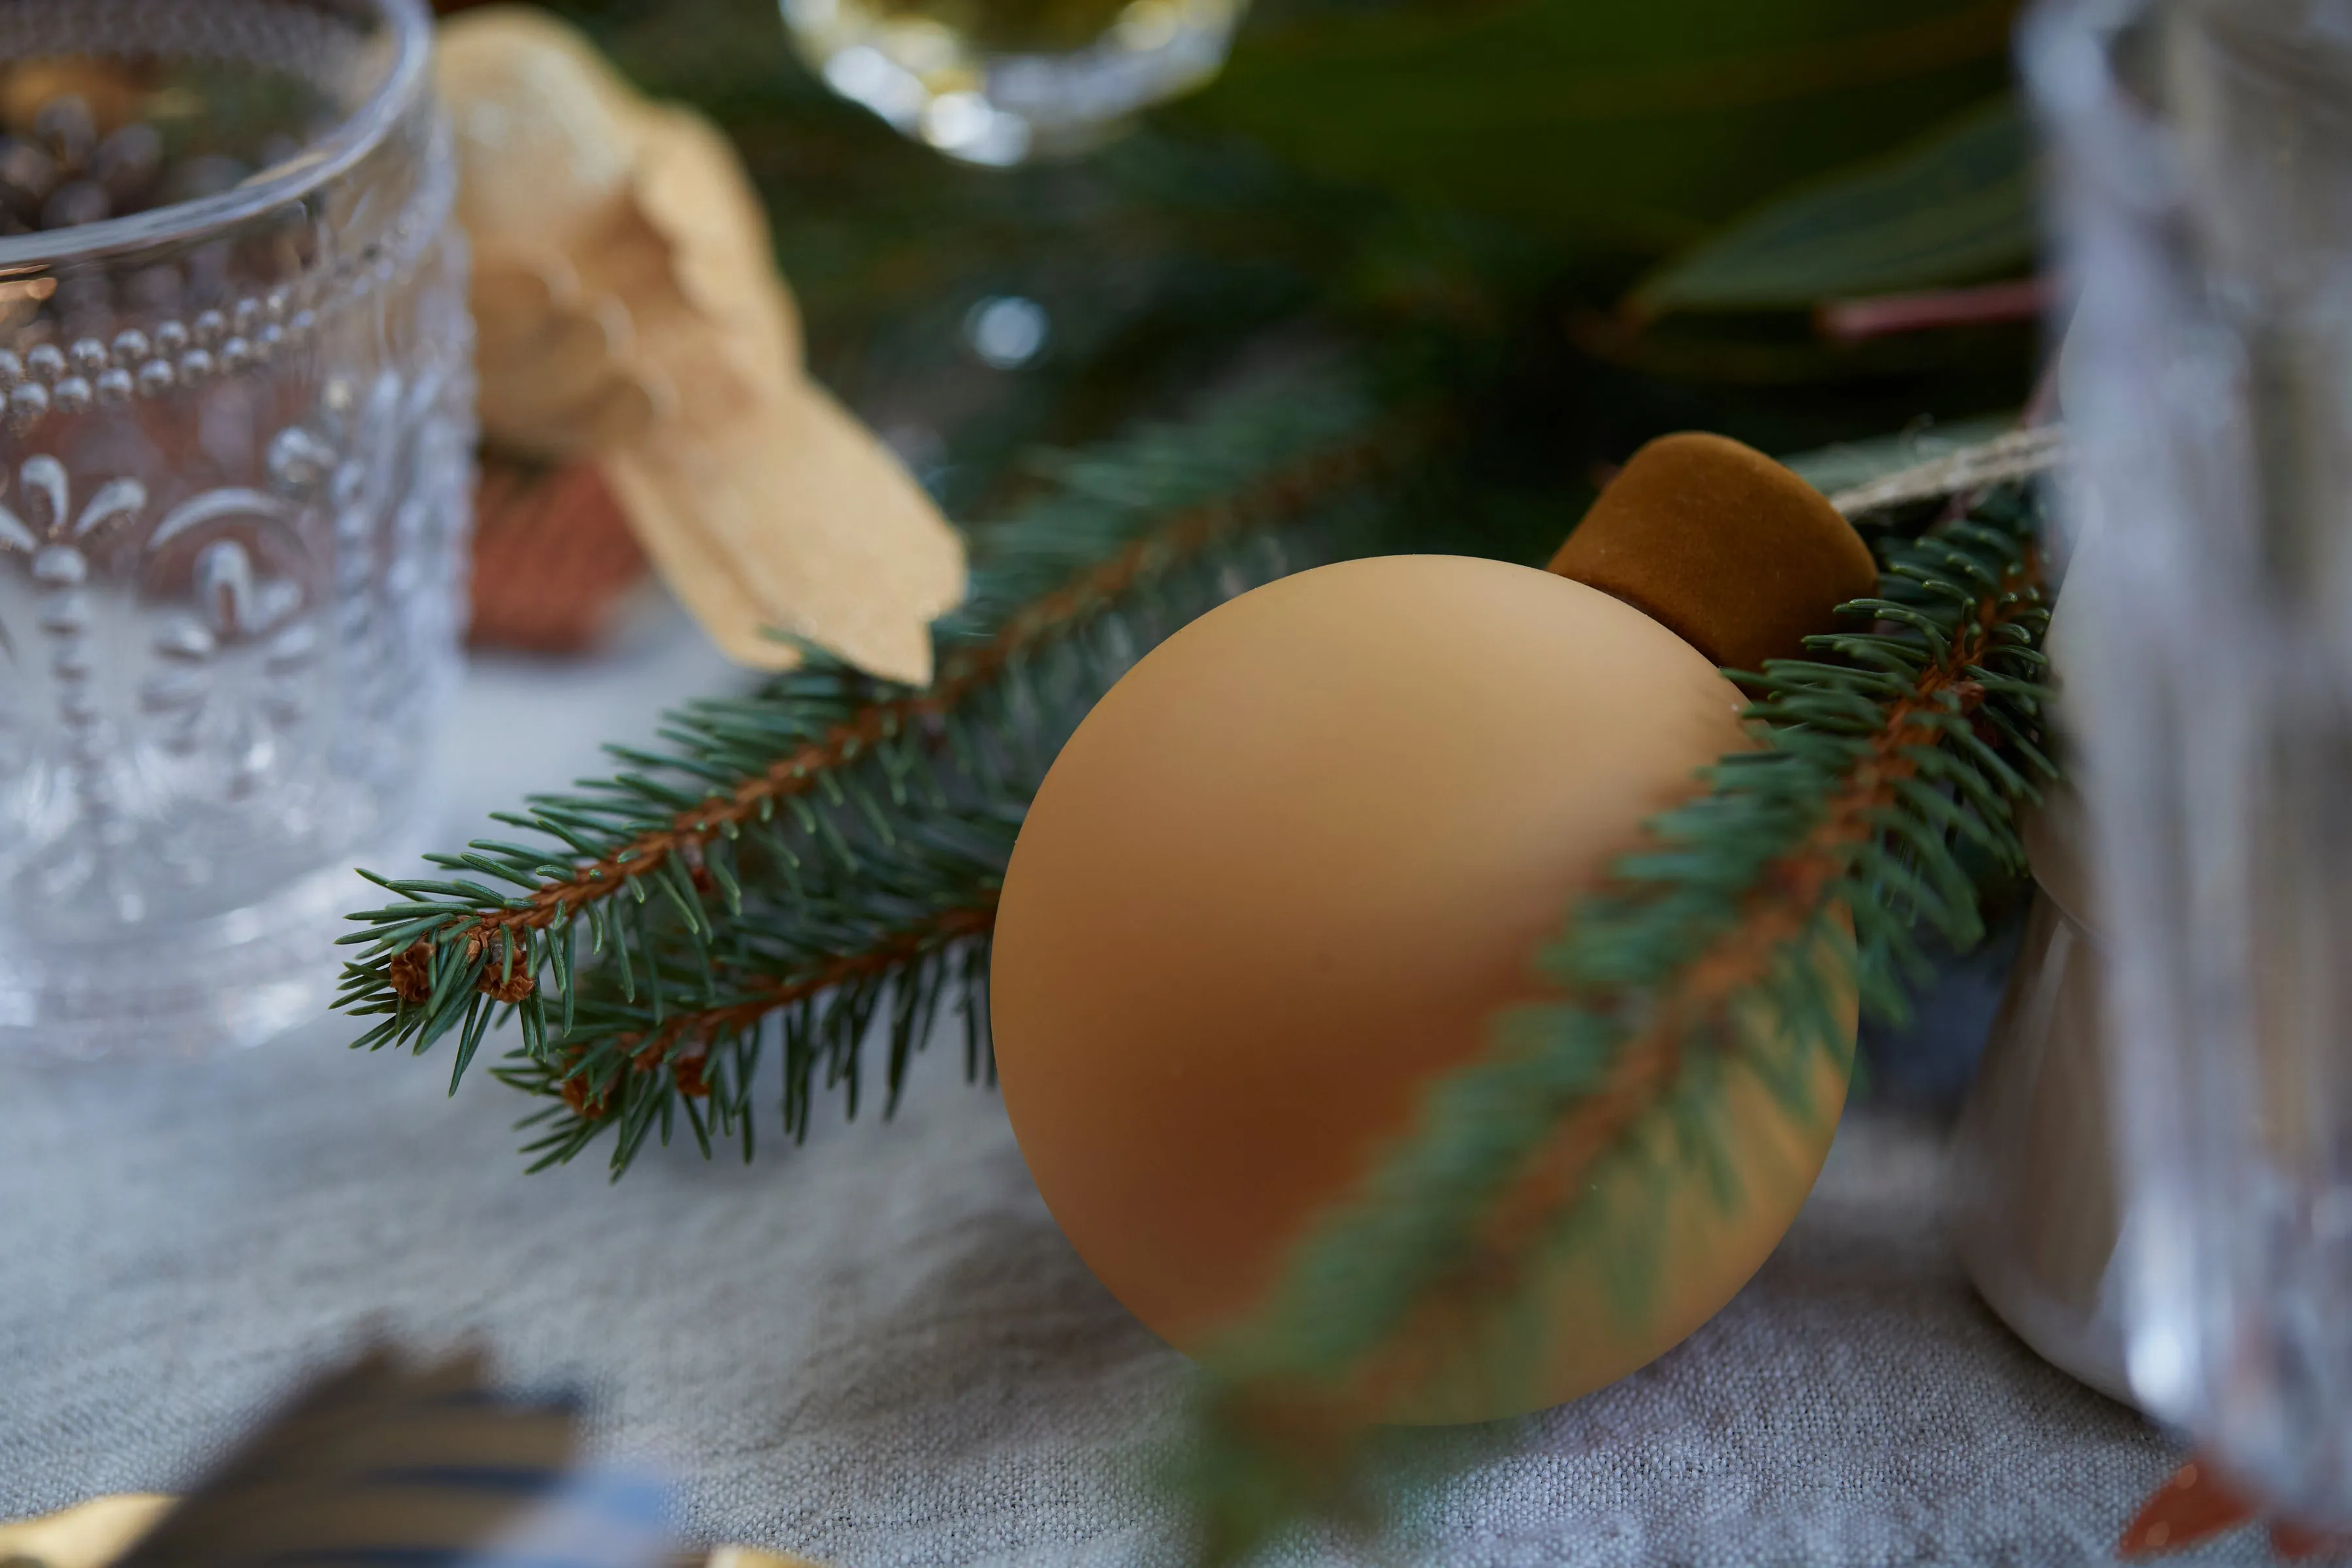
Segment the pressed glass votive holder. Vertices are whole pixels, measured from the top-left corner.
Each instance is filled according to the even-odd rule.
[[[395,862],[416,848],[433,729],[457,669],[474,423],[463,240],[450,223],[455,165],[431,89],[431,18],[417,0],[0,0],[0,1055],[189,1055],[254,1042],[320,1011],[336,978],[331,942],[359,862]]]

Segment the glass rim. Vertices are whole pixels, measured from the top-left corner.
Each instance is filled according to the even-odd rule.
[[[0,239],[0,279],[35,274],[59,265],[189,240],[265,216],[338,179],[376,149],[419,98],[428,79],[434,37],[433,19],[423,0],[361,0],[388,29],[395,48],[391,67],[362,104],[270,175],[209,195],[65,228]]]

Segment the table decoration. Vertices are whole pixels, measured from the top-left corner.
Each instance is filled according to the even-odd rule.
[[[1848,886],[1868,887],[1875,907],[1856,912],[1865,955],[1858,978],[1879,1006],[1899,1005],[1891,993],[1904,963],[1917,962],[1911,910],[1927,915],[1961,941],[1979,919],[1971,901],[1937,904],[1941,898],[1966,899],[1967,878],[1953,869],[1891,883],[1880,880],[1884,841],[1860,825],[1895,807],[1934,813],[1924,792],[1905,787],[1919,769],[1946,781],[1966,776],[1937,753],[1948,742],[1993,774],[1985,784],[1965,785],[1972,801],[2009,802],[2030,786],[2017,768],[2044,768],[2030,737],[2031,709],[1990,709],[1986,693],[2001,703],[2037,701],[2035,683],[2004,669],[2036,668],[2032,638],[2039,619],[2031,579],[2030,512],[2011,500],[1988,501],[1970,521],[1945,524],[1944,531],[1893,555],[1882,594],[1892,588],[1900,596],[1864,601],[1867,613],[1890,615],[1913,629],[1893,637],[1837,634],[1828,645],[1861,655],[1853,676],[1832,665],[1779,661],[1769,667],[1765,686],[1772,700],[1759,713],[1807,714],[1812,722],[1772,732],[1786,738],[1770,768],[1727,770],[1698,809],[1662,822],[1660,830],[1714,847],[1670,874],[1648,873],[1603,905],[1622,921],[1654,899],[1655,924],[1626,926],[1654,950],[1633,969],[1666,1001],[1694,963],[1704,973],[1719,964],[1722,989],[1687,1016],[1686,1027],[1705,1027],[1717,1007],[1747,1007],[1784,948],[1809,928],[1803,916]],[[838,957],[817,957],[798,995],[755,983],[740,1002],[722,998],[715,1007],[688,999],[666,1019],[654,1015],[660,1003],[648,994],[632,1011],[625,995],[575,1008],[570,1038],[609,1040],[600,1056],[593,1047],[539,1065],[526,1055],[504,1075],[521,1087],[546,1086],[566,1107],[570,1126],[557,1125],[541,1146],[551,1159],[598,1134],[619,1116],[623,1153],[656,1131],[666,1104],[676,1104],[698,1138],[721,1131],[748,1133],[750,1067],[762,1023],[778,1001],[786,1008],[784,1037],[788,1088],[787,1115],[805,1121],[823,1059],[808,1046],[814,1027],[840,1030],[835,1070],[846,1071],[856,1060],[851,1048],[881,998],[869,972],[844,971]],[[1445,1290],[1447,1275],[1415,1257],[1380,1288],[1398,1296],[1367,1294],[1362,1275],[1315,1273],[1329,1283],[1294,1299],[1285,1290],[1274,1295],[1271,1333],[1291,1335],[1238,1359],[1221,1355],[1212,1363],[1234,1374],[1219,1436],[1240,1451],[1210,1450],[1212,1468],[1201,1479],[1218,1508],[1244,1510],[1211,1527],[1239,1531],[1236,1542],[1252,1540],[1270,1521],[1253,1521],[1267,1485],[1316,1487],[1313,1475],[1289,1472],[1280,1451],[1298,1430],[1297,1415],[1270,1427],[1252,1412],[1266,1379],[1292,1377],[1293,1356],[1326,1357],[1332,1330],[1358,1335],[1348,1355],[1373,1358],[1388,1342],[1379,1317],[1349,1316],[1328,1289],[1340,1287],[1359,1308],[1392,1311],[1418,1292]],[[458,1061],[468,1058],[488,1029],[496,991],[508,989],[527,1042],[558,1017],[537,984],[515,985],[550,971],[537,954],[540,911],[561,909],[554,900],[478,905],[483,923],[461,933],[457,948],[413,941],[392,948],[400,968],[354,965],[353,986],[391,984],[401,997],[376,1038],[418,1034],[439,1014],[465,1029]],[[914,973],[925,986],[938,987],[958,973],[982,979],[971,955],[993,921],[999,871],[974,858],[986,840],[966,837],[961,864],[939,853],[958,841],[940,832],[923,863],[923,874],[935,879],[971,875],[981,882],[975,906],[935,905],[945,911],[917,930]],[[1679,1166],[1686,1143],[1651,1142],[1651,1133],[1615,1142],[1628,1197],[1605,1222],[1627,1236],[1643,1228],[1655,1178]],[[1466,1151],[1486,1145],[1505,1128],[1521,1149],[1542,1148],[1541,1124],[1501,1121],[1475,1108],[1501,1102],[1482,1096],[1461,1100],[1463,1120],[1432,1129]],[[902,983],[890,1007],[894,1083],[922,1034],[925,1002]],[[1473,1226],[1490,1189],[1474,1185],[1447,1194],[1452,1208],[1445,1221],[1417,1232],[1433,1251]],[[1986,824],[1967,828],[1970,841],[2013,858],[2021,856],[2012,829]],[[852,881],[882,904],[920,907],[900,883]],[[1688,1115],[1681,1100],[1636,1102],[1632,1122]],[[829,1022],[811,1005],[834,987],[846,987],[853,1010]],[[1350,1224],[1375,1227],[1412,1213],[1376,1205],[1348,1217]],[[702,862],[713,889],[741,885],[740,872],[707,858]],[[1481,1306],[1484,1286],[1447,1310],[1510,1312],[1509,1297]],[[1402,1153],[1472,1170],[1491,1155],[1475,1155],[1467,1167],[1453,1151],[1419,1155],[1409,1140]],[[1594,1103],[1580,1075],[1550,1115]],[[1529,1069],[1516,1051],[1498,1057],[1487,1070],[1506,1080]],[[421,917],[395,907],[369,918],[397,931]],[[1937,813],[1906,833],[1942,835],[1958,831],[1952,821]],[[1819,750],[1822,724],[1839,714],[1846,739]],[[1584,940],[1606,944],[1623,939],[1606,922],[1582,928]],[[1564,980],[1597,962],[1603,946],[1554,972]],[[595,898],[608,871],[599,870],[579,883],[583,901]],[[1539,1012],[1573,1026],[1573,1006],[1554,1005]],[[851,878],[878,866],[869,852],[845,868]],[[1813,803],[1825,797],[1837,804],[1827,822],[1816,822]],[[1906,837],[1899,841],[1931,855],[1939,838]],[[725,845],[722,818],[707,819],[711,842]],[[1344,1403],[1322,1416],[1342,1415],[1335,1439],[1352,1424]],[[1349,1243],[1370,1251],[1382,1244],[1359,1233]],[[394,890],[420,895],[432,889],[392,880]],[[1741,1200],[1736,1184],[1725,1189],[1723,1202],[1735,1205]],[[1516,1167],[1517,1155],[1490,1169],[1504,1174]],[[756,801],[744,803],[742,821],[755,820]],[[974,1030],[981,1024],[969,999],[962,1003]],[[1680,879],[1695,873],[1703,878],[1684,893]],[[1897,897],[1921,901],[1907,910],[1893,901]],[[1857,885],[1839,881],[1847,875],[1872,879]],[[478,849],[474,865],[497,864]],[[1532,1041],[1543,1037],[1519,1032],[1509,1038]],[[985,1059],[976,1053],[970,1059],[976,1073]],[[2016,746],[2014,764],[2001,752]],[[1724,925],[1726,905],[1737,915]],[[1855,725],[1864,713],[1882,715]]]
[[[331,13],[278,0],[150,5],[77,0],[6,6],[0,26],[17,132],[4,148],[11,232],[0,244],[0,1049],[74,1056],[197,1054],[262,1038],[320,1005],[314,955],[326,950],[352,860],[409,854],[422,834],[421,749],[456,673],[473,423],[462,247],[448,226],[452,165],[429,79],[429,20],[418,0],[373,0]]]
[[[1549,569],[1445,556],[1387,556],[1321,566],[1252,590],[1195,621],[1141,660],[1090,710],[1040,784],[1006,869],[990,966],[991,1030],[1010,1119],[1045,1203],[1099,1278],[1163,1338],[1199,1354],[1265,1308],[1289,1251],[1410,1130],[1429,1087],[1479,1053],[1493,1016],[1549,999],[1528,958],[1563,907],[1592,895],[1610,862],[1644,847],[1643,821],[1685,804],[1708,763],[1744,750],[1743,698],[1717,671],[1802,653],[1806,636],[1833,630],[1838,604],[1876,585],[1871,554],[1849,523],[1798,477],[1735,442],[1685,433],[1650,443],[1611,484]],[[1609,1298],[1615,1259],[1570,1256],[1529,1289],[1558,1333],[1541,1358],[1483,1344],[1446,1317],[1409,1331],[1373,1406],[1385,1418],[1426,1422],[1486,1421],[1562,1402],[1625,1375],[1690,1333],[1744,1284],[1788,1226],[1826,1156],[1853,1056],[1849,916],[1832,903],[1808,914],[1790,964],[1814,973],[1722,1019],[1727,1042],[1688,1135],[1708,1141],[1690,1180],[1661,1182],[1654,1300],[1635,1311]],[[1595,1179],[1586,1150],[1611,1138],[1606,1103],[1569,1127],[1540,1183],[1566,1189]],[[1396,725],[1445,732],[1445,752],[1403,773],[1379,766]]]
[[[1958,324],[1824,340],[1815,307],[1851,294],[1996,281],[2016,265],[2021,141],[1971,63],[1998,51],[2009,8],[1948,6],[1916,31],[1862,31],[1847,53],[1882,90],[1866,150],[1917,137],[1898,163],[1843,168],[1833,137],[1773,142],[1806,167],[1718,177],[1740,200],[1674,188],[1679,163],[1644,163],[1643,210],[1685,218],[1641,235],[1590,217],[1612,199],[1591,164],[1528,156],[1527,121],[1492,120],[1475,179],[1347,182],[1335,139],[1382,133],[1376,92],[1304,142],[1261,121],[1255,146],[1222,140],[1273,79],[1244,34],[1224,84],[1076,162],[950,173],[852,129],[735,32],[707,52],[609,24],[615,57],[734,105],[747,166],[797,213],[829,202],[831,228],[777,227],[820,334],[812,353],[970,526],[971,592],[930,626],[929,679],[897,681],[815,650],[754,692],[682,709],[660,747],[627,750],[612,777],[508,814],[514,834],[442,855],[361,915],[345,997],[369,1047],[449,1045],[457,1075],[505,1027],[501,1078],[532,1097],[530,1154],[555,1164],[603,1145],[618,1172],[660,1140],[754,1146],[760,1062],[782,1056],[782,1127],[804,1132],[821,1097],[894,1102],[940,1018],[960,1015],[967,1074],[991,1076],[989,963],[1013,843],[1048,766],[1091,708],[1136,661],[1212,606],[1328,562],[1423,551],[1539,562],[1591,499],[1596,476],[1663,430],[1710,424],[1777,451],[1893,427],[1906,398],[1999,387],[1971,412],[2023,398],[2018,336]],[[1849,910],[1855,952],[1822,983],[1888,1016],[1928,969],[1927,933],[1967,949],[2024,870],[2016,815],[2055,773],[2042,748],[2038,471],[2055,449],[2035,435],[1843,502],[1873,553],[1833,625],[1769,646],[1750,683],[1757,748],[1727,746],[1702,789],[1557,910],[1528,953],[1541,999],[1502,1016],[1478,1008],[1468,1050],[1357,1191],[1307,1229],[1253,1320],[1213,1349],[1185,1497],[1201,1552],[1234,1557],[1366,1500],[1375,1389],[1423,1323],[1505,1337],[1538,1363],[1561,1328],[1530,1308],[1533,1258],[1592,1258],[1630,1315],[1653,1300],[1658,1193],[1705,1175],[1709,1075],[1759,1057],[1738,1019],[1808,1010],[1820,923]],[[1555,65],[1570,7],[1533,5],[1534,33],[1401,5],[1333,34],[1337,57],[1412,58],[1436,80],[1488,82],[1497,107],[1537,102],[1527,79],[1462,64],[1506,35]],[[1611,86],[1636,117],[1712,114],[1723,81],[1765,80],[1813,110],[1838,91],[1762,46],[1728,78],[1696,47]],[[1775,196],[1815,247],[1737,244],[1721,219]],[[1400,727],[1372,764],[1408,779],[1448,737],[1443,714]],[[1025,300],[1029,352],[988,353],[970,330],[988,301]],[[1600,1127],[1587,1181],[1546,1184],[1546,1151],[1580,1124]],[[1924,213],[1952,225],[1941,260],[1890,265]],[[1564,223],[1530,221],[1552,177],[1591,180]],[[1815,26],[1775,8],[1757,25],[1776,40]],[[1756,1192],[1726,1179],[1707,1200],[1736,1215]]]

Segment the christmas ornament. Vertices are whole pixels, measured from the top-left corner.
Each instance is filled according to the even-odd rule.
[[[1094,709],[1054,764],[1029,814],[1006,874],[991,981],[997,1062],[1013,1125],[1041,1192],[1078,1252],[1129,1309],[1180,1347],[1195,1348],[1247,1317],[1317,1215],[1348,1196],[1379,1151],[1409,1130],[1428,1084],[1485,1050],[1496,1015],[1538,994],[1531,957],[1568,906],[1720,756],[1747,747],[1740,696],[1716,662],[1796,654],[1838,604],[1875,585],[1869,552],[1817,492],[1759,454],[1717,437],[1686,435],[1638,453],[1559,555],[1623,596],[1561,574],[1472,558],[1408,555],[1343,563],[1274,582],[1209,613],[1152,652]],[[1801,1117],[1730,1058],[1713,1135],[1743,1194],[1727,1212],[1694,1184],[1669,1204],[1660,1293],[1638,1322],[1614,1309],[1594,1271],[1570,1259],[1554,1270],[1545,1300],[1574,1331],[1560,1355],[1512,1389],[1447,1387],[1443,1373],[1410,1413],[1442,1419],[1487,1419],[1570,1399],[1643,1365],[1720,1309],[1776,1244],[1819,1172],[1843,1095],[1843,1074],[1822,1058]],[[1398,733],[1438,738],[1400,764]]]
[[[475,246],[474,304],[484,433],[492,445],[542,458],[593,454],[665,579],[730,658],[761,668],[793,668],[800,655],[777,631],[815,644],[873,673],[918,685],[930,679],[929,621],[961,600],[964,560],[959,537],[882,445],[803,374],[796,309],[772,260],[766,219],[723,136],[693,112],[641,100],[582,37],[534,10],[501,6],[472,11],[445,25],[438,79],[458,136],[462,219]]]

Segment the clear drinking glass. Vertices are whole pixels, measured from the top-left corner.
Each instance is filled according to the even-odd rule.
[[[2056,146],[2058,225],[2079,299],[2063,348],[2063,397],[2075,461],[2068,496],[2079,539],[2060,615],[2078,618],[2067,710],[2081,731],[2111,966],[2113,1100],[2125,1218],[2118,1258],[2129,1374],[2137,1396],[2288,1514],[2318,1525],[2352,1523],[2352,0],[2051,0],[2025,32],[2028,79]]]
[[[786,26],[801,52],[835,90],[951,156],[983,164],[1010,165],[1032,155],[1081,149],[1121,119],[1203,82],[1220,68],[1246,0],[782,0]]]
[[[419,840],[420,776],[436,713],[457,669],[473,426],[463,239],[449,224],[455,168],[430,88],[431,20],[419,0],[0,0],[0,1052],[183,1054],[258,1039],[317,1010],[335,977],[331,945],[355,863],[398,861]]]

